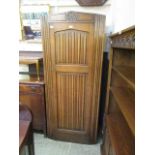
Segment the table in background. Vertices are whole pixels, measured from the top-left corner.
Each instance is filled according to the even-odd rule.
[[[26,146],[27,144],[28,148],[29,155],[34,155],[34,150],[33,135],[32,130],[31,123],[30,121],[20,120],[19,121],[19,153],[21,152],[25,145]]]

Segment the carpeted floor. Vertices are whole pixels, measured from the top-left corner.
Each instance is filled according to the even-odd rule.
[[[93,145],[90,145],[74,143],[58,141],[47,138],[44,137],[43,134],[41,134],[35,133],[34,135],[35,151],[35,155],[100,155],[100,147],[101,139],[97,144]]]

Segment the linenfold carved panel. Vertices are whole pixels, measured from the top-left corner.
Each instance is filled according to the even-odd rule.
[[[66,30],[64,31],[56,32],[55,34],[55,38],[56,56],[56,63],[59,64],[63,63],[70,64],[86,64],[87,41],[87,37],[88,33],[86,32],[74,30]]]
[[[87,74],[82,74],[74,73],[76,74],[70,73],[57,73],[57,92],[58,96],[57,99],[58,104],[57,109],[58,115],[57,113],[58,119],[58,128],[62,129],[75,130],[84,130],[84,118],[85,100],[85,91],[86,84]]]

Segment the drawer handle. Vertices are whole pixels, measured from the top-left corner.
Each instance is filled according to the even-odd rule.
[[[36,91],[36,88],[35,87],[31,87],[32,92],[33,91]]]

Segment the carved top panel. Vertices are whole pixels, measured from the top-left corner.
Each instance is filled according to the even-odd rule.
[[[112,47],[125,48],[134,49],[135,47],[135,27],[130,27],[132,28],[129,28],[125,30],[120,32],[113,35],[111,35],[112,45]]]
[[[78,12],[71,11],[67,12],[58,14],[51,14],[49,17],[49,22],[65,22],[63,21],[68,22],[94,22],[95,20],[95,16],[99,16],[96,14],[84,13]]]
[[[74,12],[69,12],[71,13],[65,13],[65,17],[66,21],[78,21],[79,19],[79,14],[78,14]]]

